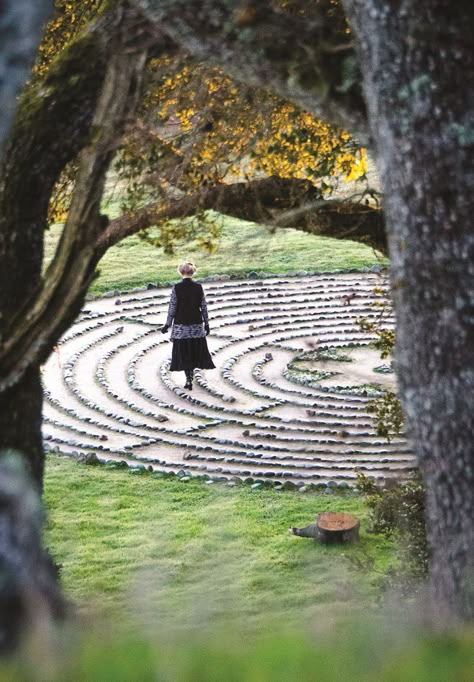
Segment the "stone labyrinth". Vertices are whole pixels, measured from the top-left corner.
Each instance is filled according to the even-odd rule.
[[[196,475],[212,481],[227,480],[231,486],[239,482],[305,490],[313,486],[347,487],[354,483],[357,469],[377,479],[403,478],[415,463],[404,439],[395,438],[389,443],[375,435],[371,416],[365,408],[370,397],[361,387],[371,382],[384,384],[388,377],[373,373],[374,364],[382,364],[376,351],[367,349],[372,337],[358,328],[359,317],[374,318],[378,313],[372,304],[378,275],[356,273],[239,281],[216,277],[204,284],[212,327],[208,342],[217,370],[197,372],[193,392],[184,391],[184,373],[169,373],[171,342],[159,331],[166,318],[170,288],[149,287],[131,292],[111,292],[101,299],[90,301],[44,367],[43,376],[46,397],[44,436],[48,449],[75,456],[95,454],[103,461],[125,462],[130,466],[177,473],[183,482]],[[324,379],[305,381],[287,368],[297,355],[312,350],[352,349],[354,357]]]

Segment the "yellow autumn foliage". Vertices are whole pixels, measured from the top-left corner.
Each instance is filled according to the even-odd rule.
[[[340,178],[350,182],[365,176],[366,168],[366,151],[359,148],[345,131],[337,129],[300,110],[294,105],[261,91],[257,91],[233,81],[216,68],[187,59],[180,61],[170,55],[150,62],[145,93],[142,100],[137,127],[126,140],[116,164],[116,172],[125,185],[124,209],[132,210],[155,194],[157,189],[170,181],[168,166],[166,179],[162,178],[163,158],[168,162],[175,156],[179,174],[172,174],[174,182],[178,176],[180,191],[194,191],[207,183],[230,182],[272,175],[288,178],[308,179],[328,193]],[[56,0],[54,14],[47,27],[34,72],[34,78],[41,78],[56,55],[98,14],[103,0]],[[50,221],[62,221],[66,215],[74,173],[70,168],[59,185],[51,208]]]

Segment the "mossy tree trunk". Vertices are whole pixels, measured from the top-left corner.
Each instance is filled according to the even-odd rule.
[[[473,567],[474,563],[474,453],[472,396],[474,387],[473,349],[474,345],[474,247],[472,228],[474,125],[474,53],[471,46],[474,33],[474,6],[470,1],[453,3],[441,0],[400,5],[382,0],[344,0],[358,42],[372,134],[377,148],[378,166],[385,194],[392,286],[397,323],[397,369],[402,403],[427,492],[427,525],[432,554],[431,577],[435,612],[449,618],[469,619],[474,617]]]
[[[74,158],[85,143],[105,71],[105,42],[101,37],[103,27],[99,26],[92,34],[74,44],[51,70],[45,82],[29,87],[21,97],[16,117],[5,153],[0,184],[0,344],[2,352],[10,337],[10,329],[19,316],[26,318],[28,306],[42,287],[43,238],[46,227],[49,200],[55,183],[66,164]],[[23,453],[30,463],[36,481],[41,487],[43,466],[41,427],[42,407],[39,361],[36,361],[18,382],[11,382],[0,391],[0,450],[14,448]],[[7,362],[0,364],[0,378],[4,379],[12,368]],[[66,77],[74,81],[75,88],[64,87]],[[84,67],[89,63],[95,68],[88,71]]]
[[[0,330],[1,334],[0,371],[0,450],[15,447],[30,461],[38,486],[42,483],[43,463],[41,428],[41,389],[39,367],[78,313],[95,267],[103,252],[95,246],[103,225],[99,210],[105,175],[126,123],[135,105],[146,60],[146,47],[134,47],[133,39],[137,21],[136,14],[127,10],[126,3],[116,5],[116,11],[102,17],[94,28],[70,46],[48,73],[47,80],[26,91],[21,102],[4,163],[0,196]],[[79,174],[65,230],[53,262],[43,278],[41,273],[44,231],[47,225],[48,204],[55,182],[67,163],[82,150]]]

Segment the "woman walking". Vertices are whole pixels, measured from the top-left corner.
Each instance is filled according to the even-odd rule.
[[[171,338],[173,342],[172,357],[170,371],[184,371],[186,375],[185,389],[192,390],[193,372],[195,368],[208,369],[215,368],[207,346],[206,337],[210,332],[206,300],[202,285],[193,281],[192,278],[196,271],[196,267],[193,263],[185,262],[178,266],[178,273],[182,276],[182,281],[173,286],[166,323],[161,330],[164,335],[173,323]]]

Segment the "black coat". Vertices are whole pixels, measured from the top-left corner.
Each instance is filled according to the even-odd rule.
[[[202,305],[204,297],[202,285],[188,278],[186,278],[175,285],[175,290],[177,299],[174,320],[174,324],[189,325],[200,324],[204,321],[207,322],[207,309],[203,317]]]

